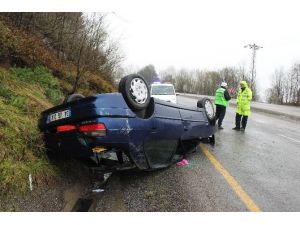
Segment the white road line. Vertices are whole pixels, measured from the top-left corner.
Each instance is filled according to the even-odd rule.
[[[280,136],[288,139],[293,141],[297,143],[300,143],[300,141],[297,140],[286,136],[285,135],[277,134]]]

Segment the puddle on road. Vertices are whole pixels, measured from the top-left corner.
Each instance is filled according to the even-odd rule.
[[[87,199],[79,198],[76,203],[72,210],[70,211],[75,212],[88,212],[94,200],[92,199]]]
[[[90,184],[88,185],[91,187],[86,187],[87,184],[84,184],[78,183],[74,185],[70,188],[64,191],[64,207],[62,211],[67,212],[87,212],[95,207],[95,203],[98,196],[105,191],[104,186],[106,186],[108,179],[111,175],[111,173],[105,173],[101,178],[94,176],[91,180]]]
[[[82,185],[78,183],[77,183],[69,189],[65,190],[64,195],[64,203],[65,203],[63,211],[66,212],[67,212],[71,211],[73,207],[77,200],[78,199],[80,198],[82,194],[84,189]]]

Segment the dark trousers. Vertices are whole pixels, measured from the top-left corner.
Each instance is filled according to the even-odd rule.
[[[221,126],[226,113],[226,108],[225,106],[217,105],[216,106],[216,120],[218,120],[218,124],[219,128]]]
[[[242,119],[242,128],[243,128],[245,129],[247,124],[248,116],[243,116],[237,113],[236,114],[236,127],[239,128],[241,127],[240,124],[241,126],[241,119]]]

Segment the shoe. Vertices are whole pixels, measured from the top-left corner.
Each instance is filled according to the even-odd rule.
[[[185,159],[184,159],[179,162],[177,162],[177,165],[180,166],[184,166],[189,165],[189,162]]]
[[[220,130],[225,129],[221,126],[218,126],[219,131]]]
[[[237,127],[233,127],[235,128],[232,128],[232,130],[240,131],[241,129]]]
[[[245,130],[245,128],[241,128],[240,131],[244,132]]]

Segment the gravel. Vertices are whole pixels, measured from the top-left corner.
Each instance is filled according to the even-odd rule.
[[[38,212],[51,212],[64,211],[65,206],[67,205],[67,201],[77,201],[74,199],[66,199],[66,196],[69,196],[77,198],[75,191],[80,191],[79,195],[86,192],[90,185],[89,174],[88,170],[79,163],[75,161],[60,164],[60,174],[55,179],[49,180],[45,183],[39,185],[38,188],[35,184],[32,192],[28,191],[27,193],[22,196],[15,196],[11,198],[4,201],[4,211],[15,211]],[[74,190],[74,187],[78,187]]]

